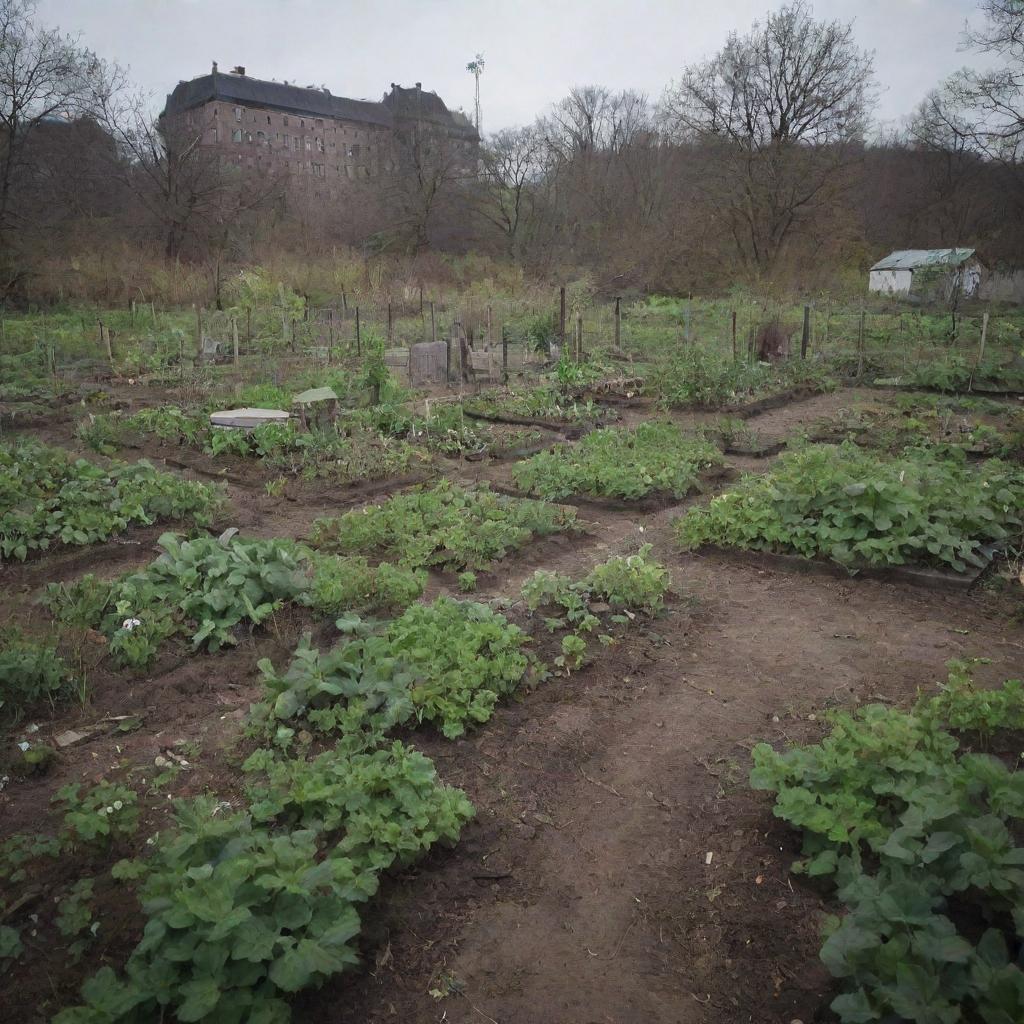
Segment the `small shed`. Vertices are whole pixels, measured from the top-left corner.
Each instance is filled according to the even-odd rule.
[[[912,291],[922,293],[936,290],[944,297],[950,297],[957,289],[966,297],[972,297],[978,292],[984,268],[977,256],[976,250],[969,248],[953,248],[949,249],[901,250],[893,252],[872,266],[869,273],[869,292],[909,295]]]

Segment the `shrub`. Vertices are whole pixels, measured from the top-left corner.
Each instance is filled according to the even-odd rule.
[[[66,698],[73,692],[73,677],[69,668],[58,655],[54,644],[27,639],[18,630],[8,630],[0,635],[0,711],[16,721],[22,717],[27,708],[44,699],[54,703]]]

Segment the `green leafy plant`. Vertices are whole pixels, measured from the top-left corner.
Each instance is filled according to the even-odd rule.
[[[57,653],[56,645],[27,639],[17,630],[0,631],[0,712],[15,721],[21,718],[28,707],[44,699],[52,704],[65,699],[74,692],[73,677],[70,669]]]
[[[317,555],[309,595],[310,604],[318,612],[330,615],[338,615],[344,612],[361,612],[404,609],[422,595],[428,577],[423,570],[412,570],[382,562],[372,568],[362,556]]]
[[[440,598],[429,605],[413,605],[400,617],[372,632],[356,619],[344,622],[347,629],[363,633],[323,653],[312,648],[307,639],[296,652],[295,658],[282,675],[266,659],[260,664],[268,694],[265,703],[254,708],[254,723],[279,739],[290,740],[296,724],[306,718],[316,730],[352,733],[365,729],[380,734],[410,720],[433,722],[451,739],[462,734],[470,724],[488,721],[498,700],[516,689],[527,673],[530,661],[524,651],[528,637],[487,605]]]
[[[415,568],[434,567],[456,570],[483,569],[534,538],[574,529],[576,517],[574,510],[554,507],[541,502],[524,501],[496,494],[485,487],[469,491],[444,480],[431,488],[421,488],[391,497],[387,502],[347,512],[338,518],[316,520],[313,527],[312,544],[325,550],[346,553],[385,553],[401,564]]]
[[[116,839],[127,838],[135,833],[138,823],[137,797],[133,790],[123,785],[101,782],[82,792],[80,784],[72,783],[59,788],[53,799],[63,813],[65,836],[63,841],[66,846],[89,845],[106,845]]]
[[[995,757],[958,752],[958,740],[943,728],[943,718],[1013,727],[1024,714],[1024,692],[1019,681],[991,695],[972,688],[965,663],[952,663],[949,683],[938,698],[923,698],[911,714],[878,705],[831,716],[832,731],[821,743],[777,753],[765,743],[754,748],[751,785],[776,793],[775,814],[802,830],[804,859],[793,870],[815,876],[835,876],[847,914],[830,922],[821,957],[834,976],[843,980],[844,992],[832,1002],[832,1009],[845,1024],[901,1019],[923,1022],[1014,1021],[1024,1016],[1024,973],[1008,952],[1018,941],[1024,897],[1024,851],[1013,838],[1024,815],[1024,788],[1017,773]]]
[[[717,447],[702,439],[689,439],[672,423],[646,422],[635,428],[607,428],[590,432],[576,445],[563,444],[514,465],[513,478],[518,487],[547,500],[556,500],[575,495],[637,499],[658,491],[680,498],[698,487],[701,473],[723,462]]]
[[[782,456],[768,475],[744,477],[733,489],[676,521],[676,533],[685,548],[707,543],[733,547],[797,552],[805,557],[825,556],[847,565],[927,564],[948,566],[958,572],[986,564],[985,544],[1000,544],[1021,533],[1024,498],[1024,474],[993,459],[974,469],[963,463],[914,449],[893,460],[863,451],[848,442],[840,446],[812,445]]]
[[[26,559],[31,551],[45,550],[57,544],[83,545],[105,540],[134,524],[148,525],[163,520],[190,520],[199,525],[208,525],[224,503],[221,490],[157,471],[145,461],[132,464],[115,463],[106,469],[32,441],[20,441],[13,445],[0,445],[0,539],[0,558]]]
[[[58,1013],[54,1024],[142,1024],[168,1014],[180,1021],[289,1021],[288,996],[349,968],[359,960],[355,942],[361,927],[358,908],[377,891],[380,873],[395,863],[408,864],[438,842],[453,843],[474,810],[461,792],[440,785],[431,763],[424,756],[397,743],[375,751],[330,750],[311,761],[281,761],[269,750],[258,751],[246,762],[247,771],[266,774],[266,782],[252,782],[252,812],[232,812],[208,797],[175,803],[175,829],[155,837],[149,862],[124,861],[114,866],[113,876],[127,882],[141,881],[141,900],[148,919],[142,939],[129,958],[122,977],[106,966],[82,986],[83,1005]]]

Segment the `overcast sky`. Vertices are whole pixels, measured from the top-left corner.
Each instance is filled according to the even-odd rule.
[[[473,80],[464,65],[481,51],[487,64],[481,81],[484,131],[527,123],[575,85],[594,84],[644,91],[655,100],[685,64],[716,52],[731,29],[747,29],[753,20],[780,4],[771,0],[389,0],[379,3],[368,0],[39,0],[42,22],[77,34],[101,56],[130,67],[133,79],[156,98],[156,109],[178,81],[208,72],[214,59],[223,71],[242,63],[251,76],[327,86],[335,94],[378,100],[392,81],[409,86],[417,81],[440,94],[450,107],[473,111]],[[976,11],[973,0],[815,0],[816,16],[854,20],[859,45],[876,53],[876,72],[882,91],[876,117],[892,122],[907,114],[940,79],[972,58],[958,49],[964,21]]]

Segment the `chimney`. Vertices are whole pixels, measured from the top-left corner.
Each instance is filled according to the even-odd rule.
[[[231,72],[232,74],[240,76],[245,76],[246,72],[245,66],[238,65],[233,68]]]
[[[421,91],[422,89],[422,83],[420,82],[416,82],[415,85],[415,89],[416,87],[417,91]]]
[[[215,75],[218,71],[218,62],[214,60],[212,63],[212,69],[211,73]]]

